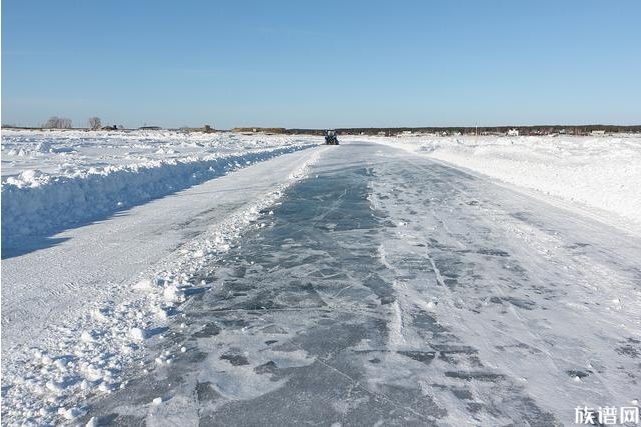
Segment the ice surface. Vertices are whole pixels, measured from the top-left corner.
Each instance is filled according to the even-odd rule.
[[[178,424],[273,425],[327,424],[342,425],[571,425],[576,406],[638,406],[638,365],[641,337],[641,243],[638,237],[568,209],[563,209],[413,153],[373,143],[345,140],[341,146],[317,148],[282,156],[133,209],[130,214],[69,232],[70,241],[3,261],[2,416],[7,425],[69,422],[164,425]],[[154,261],[128,271],[138,245],[166,245],[172,248]],[[68,258],[70,253],[102,268],[74,281],[63,280],[56,259],[72,271],[89,267]],[[100,236],[102,261],[93,261],[91,251],[76,253],[74,247],[89,248],[98,240],[83,240],[93,229]],[[43,308],[52,324],[34,330]],[[39,338],[36,344],[17,333],[22,329]],[[35,182],[41,175],[28,173],[22,177]],[[135,228],[143,234],[127,238]],[[131,261],[115,256],[122,251]],[[120,245],[108,239],[112,232]]]
[[[91,402],[94,417],[133,417],[130,421],[162,423],[155,409],[147,403],[160,394],[166,398],[159,407],[175,419],[194,420],[202,424],[263,425],[337,424],[344,425],[553,425],[572,424],[576,406],[630,405],[638,396],[638,361],[641,300],[638,263],[641,258],[641,242],[619,230],[420,157],[376,144],[347,143],[325,152],[306,179],[288,189],[281,200],[221,259],[212,259],[191,272],[213,287],[182,305],[180,321],[168,322],[167,340],[149,346],[151,354],[172,354],[172,365],[158,364],[133,379],[129,387]]]

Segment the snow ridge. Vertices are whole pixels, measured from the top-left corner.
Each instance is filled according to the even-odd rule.
[[[122,209],[134,206],[155,198],[161,197],[206,181],[242,167],[288,153],[308,148],[314,145],[301,144],[242,153],[207,155],[201,158],[188,157],[179,159],[155,160],[141,165],[107,166],[99,170],[95,168],[77,172],[75,176],[54,176],[31,170],[22,171],[17,177],[10,176],[2,181],[2,244],[8,243],[22,236],[52,232],[66,227],[100,218]]]
[[[441,137],[425,135],[405,136],[395,138],[369,137],[374,141],[403,149],[479,173],[523,189],[532,190],[529,194],[543,197],[546,201],[558,200],[584,213],[588,212],[601,219],[623,228],[641,230],[641,155],[641,138],[637,135],[620,134],[615,136],[571,136],[567,135],[506,137],[502,136],[471,136]]]

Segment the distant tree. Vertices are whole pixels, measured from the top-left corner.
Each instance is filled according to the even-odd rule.
[[[96,130],[101,128],[101,119],[98,117],[90,117],[88,120],[89,128],[93,130]]]
[[[53,128],[57,128],[59,119],[57,116],[53,116],[48,119],[48,120],[43,126],[43,128],[48,128],[52,129]]]
[[[72,123],[71,119],[66,118],[62,118],[55,116],[51,116],[48,120],[43,126],[43,128],[56,129],[69,129],[72,127]]]

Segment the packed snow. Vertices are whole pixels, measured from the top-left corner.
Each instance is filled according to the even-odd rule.
[[[641,232],[641,136],[626,134],[614,136],[568,136],[564,135],[504,137],[498,136],[466,136],[444,137],[418,135],[393,138],[370,138],[378,142],[399,147],[439,160],[474,171],[510,184],[539,193],[551,201],[549,196],[584,208],[605,221]]]
[[[572,419],[574,404],[638,406],[639,393],[630,389],[639,352],[641,292],[638,288],[640,243],[592,220],[566,217],[576,204],[617,225],[641,225],[641,137],[462,137],[342,138],[340,147],[319,147],[319,137],[158,132],[7,132],[2,134],[2,419],[8,425],[49,425],[66,422],[101,425],[100,402],[128,402],[131,377],[135,376],[142,404],[125,408],[149,423],[199,424],[199,409],[192,396],[215,391],[223,402],[237,402],[240,413],[256,417],[278,415],[271,409],[280,393],[292,400],[305,394],[287,387],[296,374],[299,387],[308,386],[310,372],[324,375],[317,391],[324,394],[338,419],[362,422],[399,411],[415,421],[441,420],[444,424],[514,422],[521,416],[539,422]],[[447,166],[447,162],[510,184],[506,189]],[[183,377],[162,388],[157,377],[178,368]],[[567,211],[549,207],[557,198],[568,202]],[[512,186],[540,196],[541,202],[511,190]],[[242,410],[263,401],[267,412]],[[349,366],[367,379],[363,383],[350,377]],[[220,308],[215,322],[202,314]],[[329,333],[336,348],[323,348]],[[29,238],[50,242],[31,245]]]

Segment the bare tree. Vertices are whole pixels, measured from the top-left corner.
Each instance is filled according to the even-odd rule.
[[[98,117],[91,117],[88,119],[89,127],[90,129],[95,130],[100,129],[101,127],[101,119]]]
[[[60,119],[56,116],[53,116],[48,119],[48,120],[43,126],[43,128],[51,128],[49,129],[57,128],[59,120]]]
[[[62,118],[55,116],[51,116],[48,120],[43,126],[43,128],[58,129],[70,129],[72,125],[71,119],[66,118]]]

